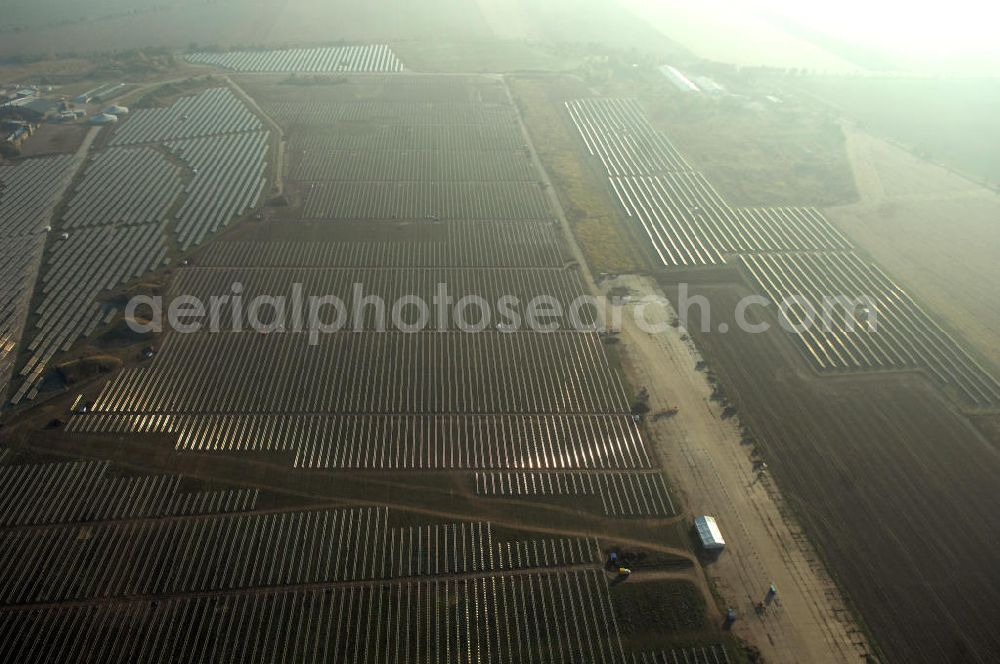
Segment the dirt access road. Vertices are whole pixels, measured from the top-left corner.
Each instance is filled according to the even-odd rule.
[[[723,407],[710,399],[712,388],[705,374],[695,368],[701,357],[683,330],[668,325],[675,313],[660,289],[648,278],[625,276],[601,284],[607,288],[626,288],[636,297],[654,296],[660,301],[650,305],[628,304],[622,322],[622,348],[625,365],[635,384],[649,390],[651,413],[676,406],[679,414],[669,418],[651,419],[652,444],[690,515],[711,514],[717,517],[728,545],[717,561],[706,564],[706,572],[725,601],[740,614],[732,630],[744,640],[759,647],[768,662],[857,662],[869,650],[864,638],[844,608],[838,592],[795,525],[783,515],[771,492],[776,491],[768,479],[757,480],[747,446],[741,445],[741,435],[736,418],[723,419]],[[759,616],[754,605],[763,600],[771,582],[779,591],[775,601]],[[650,333],[640,329],[635,316],[660,324],[666,331]]]
[[[738,425],[733,419],[723,420],[721,408],[709,399],[712,390],[705,375],[695,368],[699,357],[691,342],[683,340],[681,332],[667,325],[665,332],[649,335],[634,323],[635,303],[624,311],[621,338],[623,359],[632,384],[648,389],[652,412],[677,405],[678,415],[651,423],[653,438],[651,442],[676,494],[680,495],[689,515],[712,514],[718,517],[728,543],[726,552],[704,569],[727,605],[737,609],[740,616],[732,628],[741,639],[759,648],[769,663],[823,663],[857,662],[869,650],[866,641],[843,606],[838,590],[816,561],[797,528],[786,522],[764,482],[755,482],[748,450],[741,446]],[[661,300],[659,305],[644,308],[647,319],[669,321],[674,315],[662,292],[651,279],[627,275],[596,284],[526,128],[525,136],[571,250],[581,269],[581,276],[594,295],[606,295],[610,289],[623,286],[639,297],[652,294]],[[757,615],[753,606],[763,599],[771,582],[779,587],[779,596],[763,615]]]

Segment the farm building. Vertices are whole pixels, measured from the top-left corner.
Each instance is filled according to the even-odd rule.
[[[4,142],[10,143],[16,146],[20,144],[30,133],[28,127],[18,127],[7,133],[5,129],[6,136],[3,137]]]
[[[61,122],[73,122],[82,118],[85,116],[85,112],[78,109],[67,110],[60,113],[57,118]]]
[[[9,134],[21,128],[26,128],[30,131],[31,124],[23,120],[15,118],[0,118],[0,131]]]
[[[670,65],[664,65],[659,68],[660,71],[679,91],[691,93],[700,92],[700,88],[689,78],[679,70]]]
[[[90,123],[94,125],[107,125],[116,123],[118,120],[117,116],[106,113],[101,113],[95,115],[90,118]]]
[[[129,110],[127,107],[119,105],[113,105],[104,109],[102,112],[104,114],[116,116],[123,116],[129,114]]]
[[[705,515],[696,517],[694,521],[695,529],[698,535],[702,547],[708,551],[722,551],[725,547],[725,541],[717,524],[716,519],[712,516]]]
[[[25,119],[36,121],[40,121],[50,114],[56,112],[59,107],[59,103],[52,99],[39,97],[21,97],[5,104],[0,108],[4,111],[10,111]]]
[[[75,104],[85,105],[92,102],[97,103],[119,96],[129,85],[125,83],[108,83],[83,93],[72,99]]]
[[[103,86],[96,91],[94,93],[92,98],[94,102],[106,101],[119,96],[124,93],[129,86],[127,83],[116,83]]]

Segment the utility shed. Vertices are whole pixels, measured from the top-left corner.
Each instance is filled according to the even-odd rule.
[[[695,528],[703,548],[709,551],[722,551],[725,547],[725,541],[714,517],[705,515],[696,517],[694,521]]]

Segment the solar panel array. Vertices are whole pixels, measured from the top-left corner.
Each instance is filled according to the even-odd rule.
[[[183,490],[182,477],[175,475],[153,474],[132,475],[115,473],[111,463],[98,461],[71,461],[54,463],[30,463],[0,466],[0,527],[56,524],[245,511],[255,508],[258,495],[257,489]]]
[[[267,132],[230,134],[169,142],[165,146],[188,167],[193,176],[185,188],[186,198],[174,217],[173,232],[182,251],[197,245],[226,225],[234,218],[244,213],[259,201],[265,183],[264,172],[269,145]]]
[[[781,311],[800,349],[816,369],[822,372],[922,367],[938,382],[954,390],[963,401],[980,406],[1000,403],[1000,382],[980,365],[905,292],[875,266],[867,263],[853,252],[801,253],[750,255],[741,257],[742,265],[752,283],[772,301],[785,303]]]
[[[75,189],[62,219],[66,229],[105,225],[164,224],[168,211],[182,190],[181,169],[170,162],[163,152],[151,147],[139,147],[134,149],[112,148],[98,153],[86,170],[84,178]]]
[[[116,127],[110,144],[117,145],[166,142],[171,140],[245,132],[261,131],[263,127],[259,118],[228,88],[211,88],[190,96],[183,96],[167,107],[136,109]]]
[[[837,250],[850,248],[850,243],[814,208],[743,208],[730,206],[698,171],[691,167],[664,134],[654,127],[635,99],[592,98],[566,102],[567,111],[591,154],[600,160],[608,175],[612,190],[627,215],[640,223],[661,262],[670,267],[710,266],[726,263],[726,255],[735,253],[803,250]]]
[[[602,560],[596,539],[572,537],[514,537],[498,534],[489,522],[402,523],[384,507],[257,510],[258,491],[237,487],[188,486],[192,479],[175,475],[131,473],[105,462],[81,461],[38,462],[6,449],[0,451],[0,565],[6,571],[0,581],[0,648],[19,662],[74,661],[82,653],[99,661],[218,661],[219,654],[246,654],[240,661],[272,661],[273,656],[294,656],[296,661],[356,661],[373,661],[362,653],[384,652],[374,661],[410,661],[418,651],[440,662],[464,662],[469,648],[480,648],[486,661],[507,661],[519,653],[539,662],[614,662],[623,656],[606,582],[596,567]],[[503,634],[503,643],[487,641],[492,634]]]
[[[259,120],[229,88],[213,88],[182,98],[165,108],[138,109],[113,128],[110,147],[100,151],[83,167],[81,179],[69,194],[60,222],[68,234],[52,244],[42,269],[40,299],[27,348],[31,352],[19,375],[24,379],[10,400],[15,403],[34,398],[53,357],[116,316],[114,309],[97,301],[100,294],[162,267],[167,261],[168,231],[183,251],[197,245],[258,203],[262,190],[270,137]],[[9,205],[12,213],[3,219],[13,231],[22,232],[44,222],[44,211],[55,206],[78,162],[69,156],[11,169],[11,173],[24,172],[8,184],[0,198],[0,206]],[[11,342],[0,345],[0,379],[12,370]],[[12,279],[7,301],[27,292],[23,280]],[[12,304],[9,309],[11,320],[25,319]],[[23,265],[31,251],[14,259]]]
[[[603,523],[606,516],[673,520],[673,503],[640,434],[609,345],[592,329],[545,332],[487,324],[479,334],[460,332],[448,320],[422,332],[375,331],[365,317],[362,331],[323,332],[312,345],[304,332],[166,332],[153,359],[112,376],[85,413],[74,414],[65,434],[90,452],[113,446],[135,464],[194,467],[199,477],[241,477],[270,491],[202,486],[146,473],[127,473],[77,461],[0,471],[0,489],[11,487],[9,521],[0,523],[0,649],[18,661],[174,661],[515,662],[607,664],[626,660],[599,541],[561,529],[525,533],[516,518],[491,521],[440,512],[454,499],[442,477],[470,503],[509,502],[530,484],[547,512],[571,485],[586,488],[597,507],[573,505],[583,523]],[[559,237],[561,230],[505,88],[496,77],[481,77],[460,90],[453,77],[426,77],[428,87],[448,93],[449,102],[428,108],[419,85],[396,87],[385,78],[342,77],[366,103],[333,100],[331,109],[290,110],[288,165],[294,174],[287,216],[237,228],[175,270],[170,293],[220,294],[239,281],[245,296],[286,293],[290,282],[301,284],[305,294],[342,294],[358,280],[387,299],[413,291],[427,298],[435,282],[448,282],[456,296],[514,294],[526,300],[545,290],[564,302],[579,298],[584,286]],[[122,122],[119,149],[158,172],[165,161],[180,172],[185,190],[166,222],[82,226],[61,244],[57,256],[99,257],[87,241],[98,232],[174,231],[178,245],[194,247],[257,196],[268,136],[238,122],[219,93],[202,101],[225,111],[218,123],[189,101],[186,113],[141,113]],[[46,308],[58,313],[73,269],[53,270]],[[120,199],[112,206],[127,219],[156,218],[142,202]],[[397,511],[380,487],[428,495]],[[355,133],[317,127],[326,117],[375,127]],[[358,192],[385,193],[384,204],[377,199],[345,210]],[[283,463],[295,466],[303,482],[290,487]],[[484,473],[479,497],[469,483],[473,472]],[[301,199],[316,220],[295,217]],[[358,180],[343,160],[375,179]],[[177,454],[151,447],[171,439]],[[322,155],[310,162],[291,145]],[[127,452],[149,442],[150,455]],[[115,253],[117,234],[104,239]],[[351,152],[378,153],[369,161]]]
[[[79,164],[74,156],[58,156],[23,160],[15,164],[0,165],[0,405],[5,403],[9,383],[16,370],[17,351],[20,346],[33,292],[41,264],[46,238],[46,230],[52,222],[51,217]]]
[[[233,51],[217,53],[199,52],[189,54],[185,57],[189,62],[216,66],[241,72],[282,72],[347,73],[399,72],[404,70],[403,65],[388,45],[362,45],[336,47],[271,50]]]
[[[590,153],[600,160],[608,174],[610,186],[627,216],[640,222],[662,264],[671,267],[721,266],[734,257],[751,284],[780,309],[799,348],[814,368],[821,372],[919,368],[965,403],[979,407],[1000,404],[1000,380],[990,374],[899,287],[877,268],[854,253],[852,244],[817,209],[806,207],[773,207],[743,208],[730,206],[701,173],[693,169],[659,130],[655,129],[636,100],[597,98],[566,102],[567,110]],[[860,319],[874,313],[882,324],[871,331],[856,320],[859,312],[828,306],[831,301],[867,298]]]
[[[25,379],[11,399],[15,404],[26,398],[35,399],[38,385],[48,368],[50,360],[59,352],[68,350],[77,338],[91,334],[112,313],[97,300],[101,293],[115,288],[158,268],[167,256],[160,227],[154,223],[135,226],[96,226],[77,231],[51,248],[46,259],[38,289],[39,303],[34,312],[38,316],[31,329],[33,335],[26,348],[31,354],[19,373]]]
[[[0,238],[16,237],[43,232],[50,223],[52,211],[61,198],[79,163],[76,157],[67,155],[23,160],[11,165],[0,165]]]

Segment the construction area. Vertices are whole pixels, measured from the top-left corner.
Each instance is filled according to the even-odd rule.
[[[7,570],[0,610],[8,650],[23,662],[63,660],[90,642],[99,661],[213,661],[219,651],[244,661],[412,661],[739,662],[747,655],[730,632],[698,562],[693,533],[633,408],[637,392],[623,373],[617,347],[598,332],[513,330],[498,324],[471,335],[449,320],[418,332],[379,328],[375,317],[309,344],[307,331],[133,332],[123,305],[133,295],[220,297],[238,283],[246,300],[301,285],[305,297],[335,294],[353,308],[352,283],[390,302],[404,293],[432,298],[435,284],[447,283],[454,296],[554,296],[563,306],[591,291],[590,276],[576,259],[564,218],[501,76],[414,75],[380,49],[352,56],[301,53],[190,59],[237,72],[184,90],[156,107],[134,109],[75,155],[38,160],[52,175],[28,178],[34,159],[6,166],[1,173],[24,174],[23,195],[45,200],[51,212],[4,224],[38,243],[41,292],[24,287],[25,347],[11,349],[9,400],[14,408],[2,460]],[[288,94],[287,69],[351,76]],[[656,611],[637,622],[648,601]]]
[[[11,116],[18,154],[0,163],[0,358],[0,626],[0,648],[17,662],[335,662],[737,664],[800,662],[992,663],[1000,654],[996,491],[1000,371],[921,290],[898,276],[890,251],[872,243],[854,219],[875,204],[744,204],[665,131],[663,118],[684,104],[734,104],[730,81],[682,65],[622,60],[621,69],[590,55],[573,75],[531,70],[487,73],[420,66],[432,57],[406,40],[232,49],[191,46],[154,77],[4,89]],[[515,323],[534,315],[516,307],[539,300],[580,320],[548,330]],[[350,324],[302,326],[302,304],[337,301]],[[159,325],[154,305],[213,303],[187,326]],[[832,326],[809,326],[830,295],[867,298],[835,308]],[[416,302],[436,302],[444,283],[455,308],[422,317]],[[509,318],[462,303],[516,301]],[[507,25],[498,3],[481,3],[493,27]]]

